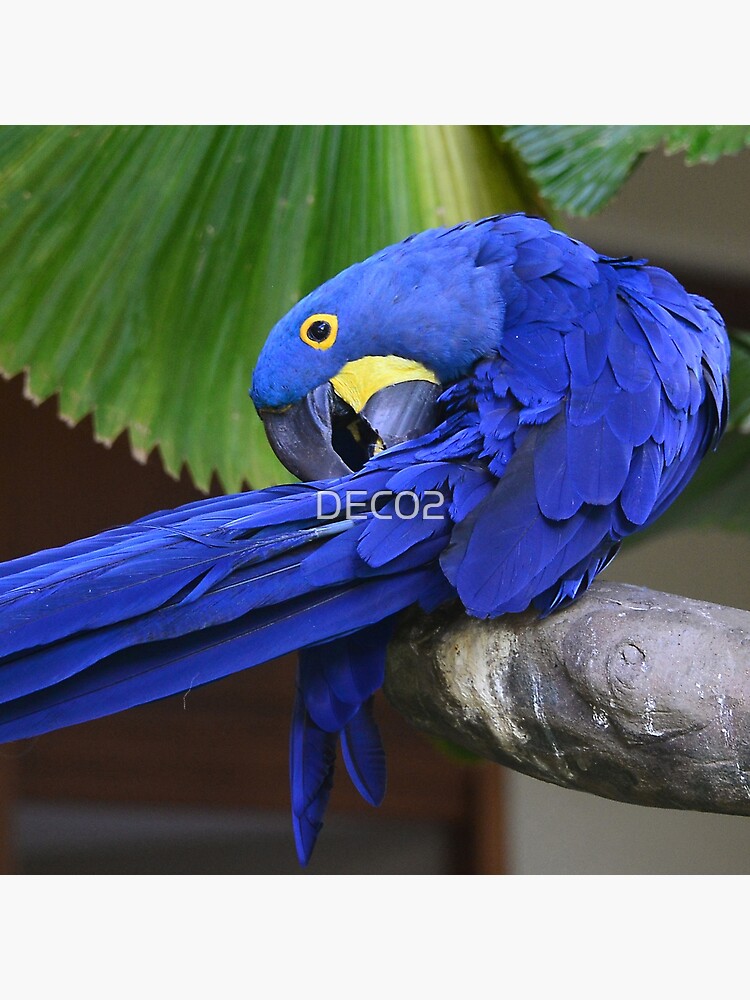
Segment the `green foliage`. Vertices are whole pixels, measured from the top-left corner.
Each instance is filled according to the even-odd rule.
[[[750,333],[735,330],[731,331],[732,355],[730,382],[730,396],[731,404],[729,424],[729,428],[745,434],[750,434]]]
[[[735,429],[728,432],[722,440],[717,452],[706,457],[689,486],[651,531],[662,531],[710,524],[726,530],[747,531],[750,521],[748,514],[748,498],[750,494],[750,434],[742,433]]]
[[[662,144],[667,153],[683,153],[688,164],[715,162],[721,156],[737,152],[750,144],[750,125],[596,125],[592,126],[572,125],[509,126],[502,136],[519,155],[543,196],[554,208],[578,215],[588,215],[601,209],[618,191],[644,154]]]
[[[198,486],[207,486],[214,469],[230,491],[248,482],[257,487],[289,478],[272,454],[246,393],[255,359],[270,327],[299,297],[347,265],[413,232],[433,225],[530,207],[515,171],[486,128],[465,126],[233,127],[3,127],[0,134],[0,369],[10,376],[26,368],[32,397],[41,400],[59,391],[61,416],[74,422],[93,411],[97,438],[109,442],[127,428],[134,453],[143,457],[158,444],[168,470],[176,474],[186,462]]]

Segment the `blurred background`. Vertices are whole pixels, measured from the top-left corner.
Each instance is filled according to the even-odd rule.
[[[44,279],[62,253],[48,200],[37,216],[21,215],[43,197],[25,175],[18,180],[0,182],[0,321],[0,365],[11,378],[0,380],[1,558],[57,544],[211,492],[270,482],[280,475],[255,428],[240,423],[251,408],[214,356],[214,382],[198,385],[190,379],[199,358],[191,356],[189,310],[180,316],[180,333],[150,358],[138,324],[141,315],[145,332],[174,288],[143,285],[141,304],[125,303],[115,256],[92,270],[80,249],[66,261],[80,266],[66,286]],[[5,873],[298,873],[288,815],[285,759],[295,664],[291,658],[122,715],[0,749],[0,855]],[[409,874],[750,873],[750,818],[684,813],[630,806],[560,789],[492,765],[455,760],[415,731],[382,701],[380,708],[391,782],[383,808],[363,807],[341,775],[309,873]],[[673,271],[688,289],[711,297],[734,329],[750,329],[750,149],[687,167],[684,156],[655,150],[644,157],[612,199],[586,219],[545,203],[515,158],[504,163],[517,203],[497,204],[508,192],[489,194],[498,211],[524,206],[552,214],[558,226],[605,254],[643,256]],[[738,461],[721,496],[696,492],[665,526],[627,544],[606,574],[614,579],[750,610],[750,539],[741,505],[744,466]],[[217,272],[254,286],[256,299],[277,267],[287,274],[279,300],[252,310],[257,329],[225,307],[235,287],[226,276],[212,306],[245,337],[247,349],[231,367],[244,387],[269,314],[337,269],[333,255],[288,262],[282,233],[280,247],[265,247],[261,269],[233,272],[234,259],[215,261]],[[201,311],[200,280],[214,237],[200,220],[200,236],[186,252],[196,318],[210,327],[211,309]],[[479,214],[473,201],[447,201],[444,189],[432,198],[446,222],[453,213]],[[173,384],[144,396],[139,387],[164,375],[162,363],[177,365]],[[127,375],[118,382],[103,359],[115,352]],[[119,316],[108,344],[86,339]],[[21,174],[35,170],[31,146],[15,161]],[[190,432],[168,438],[169,421],[177,415]],[[133,237],[137,244],[150,238],[144,223]],[[154,204],[169,201],[170,188],[161,187]],[[150,263],[172,266],[164,249]],[[371,242],[383,235],[374,223],[365,234]],[[393,206],[384,231],[401,220]],[[58,327],[60,339],[45,353],[44,346]],[[39,274],[32,290],[23,287],[28,273]],[[26,259],[19,258],[18,244],[29,245]],[[445,155],[433,146],[422,155]],[[60,168],[59,186],[71,177]],[[231,423],[233,440],[220,428]]]

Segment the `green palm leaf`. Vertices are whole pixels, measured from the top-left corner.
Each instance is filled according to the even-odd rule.
[[[186,462],[197,484],[205,488],[216,470],[227,490],[289,479],[271,453],[246,393],[253,364],[268,330],[296,299],[347,265],[421,228],[533,206],[508,155],[499,150],[488,128],[463,126],[221,127],[90,127],[5,127],[0,130],[0,369],[9,376],[26,369],[29,394],[38,401],[59,392],[61,416],[74,423],[93,411],[97,438],[109,442],[127,428],[135,455],[144,456],[158,444],[167,469],[176,475]]]
[[[580,215],[588,215],[598,210],[616,194],[644,154],[662,144],[667,153],[684,153],[687,164],[712,163],[723,155],[735,153],[750,144],[750,126],[744,125],[537,125],[509,126],[501,136],[518,154],[545,198],[557,209]]]

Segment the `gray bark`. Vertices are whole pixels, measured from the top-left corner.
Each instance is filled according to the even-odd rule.
[[[631,586],[597,582],[585,595],[569,607],[540,621],[530,613],[489,621],[470,619],[457,608],[430,616],[414,615],[403,623],[389,651],[386,694],[397,709],[428,733],[452,741],[479,755],[538,778],[613,799],[645,805],[750,815],[750,613]]]

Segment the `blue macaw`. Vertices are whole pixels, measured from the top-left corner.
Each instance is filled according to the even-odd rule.
[[[678,496],[726,425],[729,345],[723,322],[708,300],[687,293],[672,275],[639,259],[604,257],[538,219],[515,213],[416,234],[343,271],[304,298],[273,328],[258,359],[250,392],[274,447],[290,469],[307,482],[204,500],[0,566],[0,741],[25,738],[187,690],[294,650],[301,650],[290,746],[293,826],[299,859],[306,864],[322,823],[339,744],[347,771],[365,800],[377,805],[385,792],[385,763],[372,709],[373,694],[383,683],[387,642],[400,611],[417,604],[427,612],[457,597],[470,616],[489,618],[534,608],[544,616],[578,597],[614,555],[623,538],[653,522]]]

